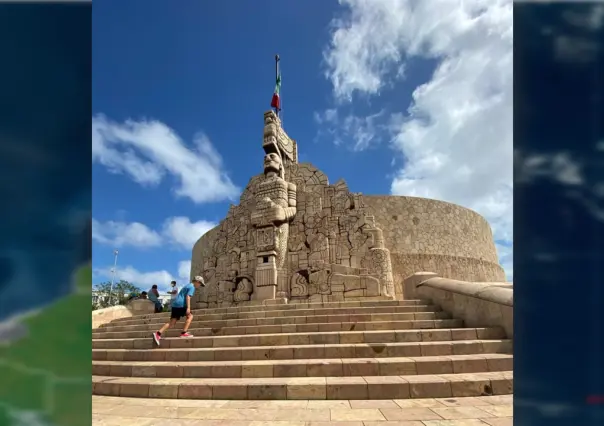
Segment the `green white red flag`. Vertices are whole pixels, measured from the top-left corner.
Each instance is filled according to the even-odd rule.
[[[276,109],[278,111],[282,110],[281,109],[280,91],[281,85],[281,74],[279,73],[276,78],[276,83],[274,91],[271,102],[271,107]]]

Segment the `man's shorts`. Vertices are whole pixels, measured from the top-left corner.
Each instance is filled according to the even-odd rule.
[[[177,320],[181,318],[186,316],[186,307],[172,307],[171,312],[171,318],[177,319]]]

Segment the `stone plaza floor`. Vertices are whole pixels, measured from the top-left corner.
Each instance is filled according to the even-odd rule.
[[[432,399],[378,400],[303,400],[299,401],[199,400],[130,398],[97,396],[92,396],[92,424],[98,426],[263,426],[489,426],[512,426],[512,395],[499,396]]]

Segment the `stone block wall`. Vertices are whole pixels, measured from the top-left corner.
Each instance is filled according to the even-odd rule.
[[[119,305],[92,311],[92,329],[95,329],[101,326],[114,320],[122,318],[131,317],[132,313],[127,307],[122,305]]]
[[[125,318],[134,316],[154,313],[154,303],[148,300],[132,300],[126,305],[119,305],[92,311],[92,329],[96,329],[102,325],[117,319]]]
[[[364,195],[363,200],[375,217],[376,226],[382,229],[386,248],[390,249],[396,294],[401,295],[403,288],[402,283],[405,278],[418,271],[433,271],[442,277],[466,281],[505,281],[505,273],[499,264],[491,229],[487,221],[476,212],[454,204],[425,198],[400,196],[384,196]]]

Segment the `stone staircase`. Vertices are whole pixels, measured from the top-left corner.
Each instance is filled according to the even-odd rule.
[[[93,330],[93,394],[118,397],[242,400],[349,400],[469,397],[512,394],[512,342],[501,328],[465,328],[462,320],[454,319],[427,300],[377,300],[373,301],[264,305],[194,310],[195,317],[190,329],[193,338],[178,338],[182,322],[165,334],[160,348],[153,345],[151,334],[169,319],[169,314],[144,315],[115,320]]]

